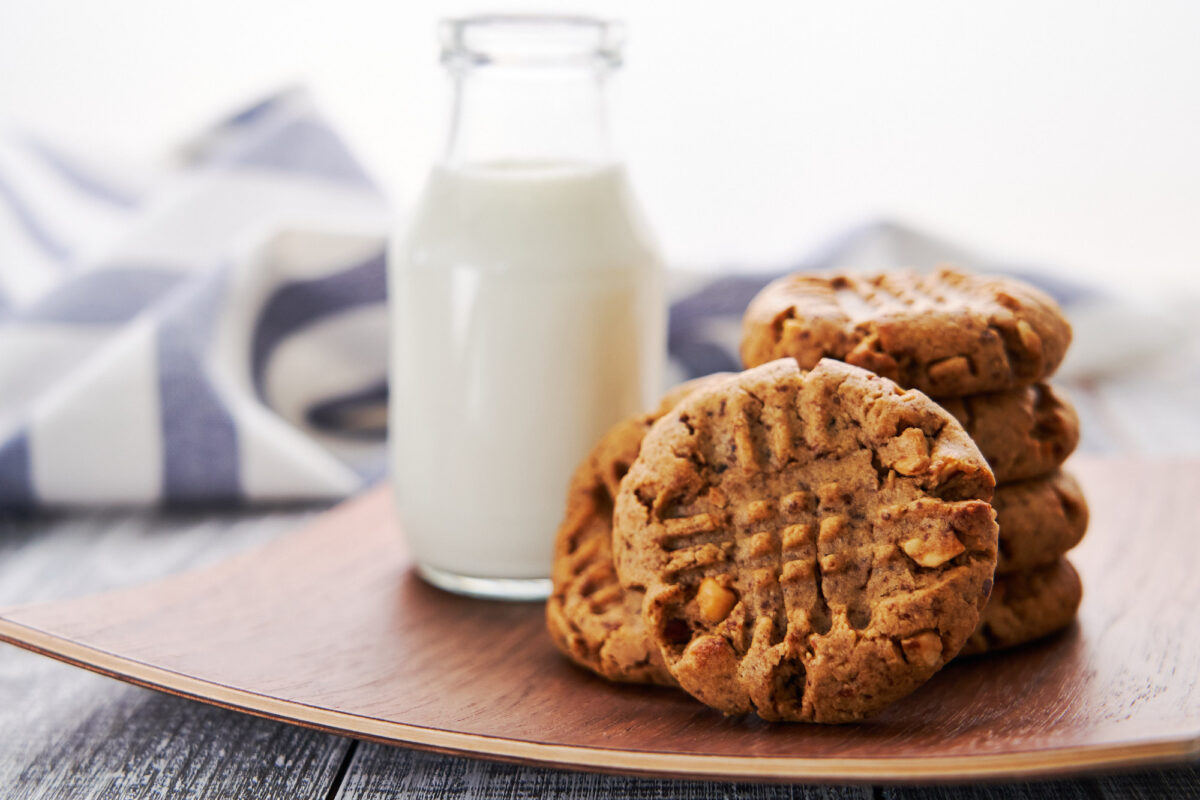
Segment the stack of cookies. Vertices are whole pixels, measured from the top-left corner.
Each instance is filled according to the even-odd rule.
[[[751,302],[743,322],[742,359],[748,367],[788,355],[806,368],[827,355],[858,365],[929,395],[956,417],[972,437],[993,470],[997,484],[992,502],[1000,528],[995,587],[979,627],[962,651],[964,655],[1015,646],[1064,628],[1073,620],[1082,595],[1079,576],[1063,555],[1082,540],[1088,521],[1088,508],[1076,479],[1059,467],[1079,442],[1078,416],[1065,395],[1045,382],[1062,361],[1071,338],[1071,328],[1054,301],[1036,288],[1012,279],[979,277],[944,268],[926,276],[904,271],[870,275],[792,275],[771,283]]]
[[[1079,580],[1060,555],[1081,536],[1085,512],[1074,482],[1055,470],[1076,443],[1077,423],[1066,401],[1040,382],[1059,364],[1070,330],[1050,299],[1020,284],[943,272],[926,279],[900,272],[871,278],[794,276],[767,287],[746,312],[743,373],[712,375],[678,387],[651,413],[620,423],[606,434],[573,476],[558,538],[547,624],[559,648],[577,663],[613,680],[673,685],[726,714],[756,713],[765,719],[822,722],[856,721],[913,691],[956,655],[1016,644],[1068,624],[1079,601]]]

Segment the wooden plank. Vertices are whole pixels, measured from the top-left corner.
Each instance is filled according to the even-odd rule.
[[[709,798],[737,798],[741,800],[872,800],[871,787],[854,787],[725,783],[721,784],[568,772],[492,762],[481,762],[369,743],[361,743],[354,754],[336,800],[388,800],[399,797],[414,800],[464,800],[478,798],[493,800],[592,798],[621,798],[631,800],[705,800]]]
[[[22,653],[4,654],[0,720],[0,785],[7,787],[5,798],[208,798],[326,798],[348,746],[347,740],[248,716],[113,682],[54,663],[33,663],[37,657]]]
[[[389,800],[398,796],[415,800],[466,800],[470,798],[565,800],[569,798],[626,798],[632,800],[744,798],[754,800],[954,800],[1126,800],[1200,797],[1200,767],[1175,768],[1077,780],[906,787],[831,786],[711,783],[638,778],[595,774],[582,774],[489,762],[481,762],[370,743],[358,743],[336,800]]]
[[[0,648],[0,784],[5,798],[258,798],[327,798],[350,746],[349,740],[252,717],[123,684],[12,648]],[[265,515],[194,513],[180,514],[115,513],[58,515],[28,519],[0,516],[0,603],[46,600],[140,582],[221,558],[271,538],[301,522],[308,513],[287,512]]]
[[[1200,765],[1196,766],[1163,770],[1151,772],[1125,774],[1092,779],[1089,783],[1096,790],[1092,797],[1099,797],[1105,800],[1160,800],[1164,798],[1200,798]]]
[[[2,605],[37,602],[91,593],[136,584],[211,563],[276,538],[317,514],[315,508],[268,511],[87,511],[50,513],[28,516],[0,513],[0,601]]]
[[[1184,767],[1117,775],[1069,780],[999,784],[956,785],[921,787],[886,788],[876,791],[880,800],[1142,800],[1161,800],[1165,798],[1200,798],[1200,767]]]
[[[949,785],[945,786],[894,788],[883,789],[879,794],[881,800],[1097,800],[1086,781],[1047,781],[1045,782],[1017,783],[999,785],[983,784],[964,786]]]

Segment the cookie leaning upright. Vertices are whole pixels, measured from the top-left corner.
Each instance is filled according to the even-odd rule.
[[[612,508],[621,480],[637,456],[644,436],[652,424],[691,392],[729,377],[724,372],[685,382],[668,393],[655,411],[623,420],[607,431],[575,471],[568,490],[566,513],[556,535],[552,579],[553,588],[546,607],[547,627],[557,647],[576,663],[612,681],[674,684],[655,645],[646,637],[641,616],[642,593],[623,590],[617,581],[612,554]]]
[[[611,521],[613,497],[624,469],[636,458],[642,438],[655,418],[649,414],[623,421],[608,432],[574,473],[568,490],[566,514],[556,536],[552,578],[553,589],[546,606],[546,625],[556,646],[573,661],[612,681],[673,684],[656,648],[649,643],[642,627],[640,593],[623,591],[617,580],[611,552]]]
[[[693,393],[651,428],[633,465],[621,483],[614,514],[614,553],[622,586],[645,593],[643,614],[650,637],[658,643],[670,674],[693,696],[729,714],[754,711],[765,718],[840,723],[858,719],[913,691],[956,654],[975,627],[991,587],[996,560],[996,524],[988,502],[995,482],[986,463],[959,423],[927,397],[857,368],[826,359],[806,374],[790,358],[769,363]]]
[[[747,368],[783,357],[794,357],[802,368],[811,368],[825,356],[865,368],[934,397],[1001,391],[1031,384],[1051,375],[1060,363],[1071,340],[1071,328],[1050,296],[1018,280],[972,275],[945,268],[926,275],[904,270],[862,275],[793,274],[772,282],[753,299],[743,319],[741,357]]]

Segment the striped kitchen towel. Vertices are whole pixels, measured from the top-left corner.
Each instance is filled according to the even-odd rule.
[[[170,168],[157,171],[82,158],[29,135],[0,134],[0,508],[61,505],[322,500],[344,496],[383,474],[384,458],[387,335],[384,236],[393,223],[384,197],[303,91],[288,91],[261,102],[193,139]],[[737,328],[745,303],[774,274],[713,276],[677,274],[670,324],[671,380],[736,367]],[[1076,323],[1080,369],[1096,369],[1160,344],[1166,334],[1103,294],[1030,274],[1030,278],[1056,294]],[[929,265],[946,260],[981,269],[1006,268],[899,225],[878,222],[855,229],[799,267]],[[1142,341],[1119,337],[1123,350],[1113,350],[1112,326],[1143,331]]]
[[[287,91],[249,108],[188,143],[171,169],[150,173],[96,164],[29,136],[10,134],[0,139],[0,507],[74,503],[145,504],[163,501],[255,501],[333,498],[351,492],[381,469],[386,340],[383,234],[391,222],[384,197],[303,91]]]

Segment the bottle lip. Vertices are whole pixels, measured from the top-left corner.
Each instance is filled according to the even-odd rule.
[[[440,24],[441,62],[452,70],[490,65],[522,67],[584,67],[602,70],[614,69],[623,62],[624,27],[620,22],[582,15],[532,14],[485,14],[443,20]]]

